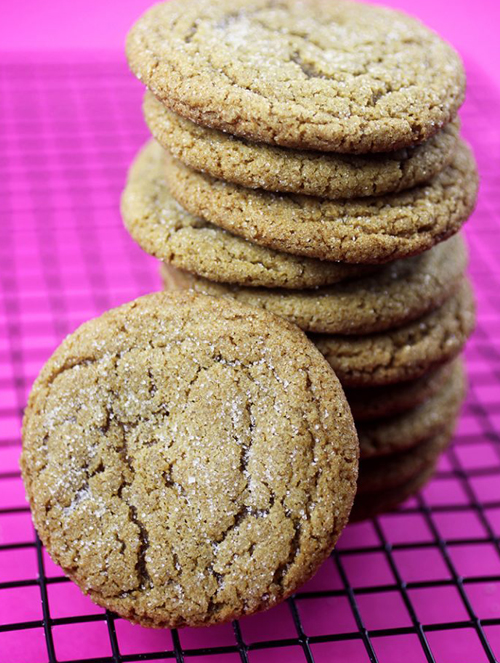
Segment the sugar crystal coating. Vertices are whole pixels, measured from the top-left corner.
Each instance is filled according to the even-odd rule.
[[[363,197],[400,191],[429,180],[450,163],[458,143],[459,123],[456,118],[426,142],[420,145],[387,153],[355,155],[289,149],[240,139],[230,134],[198,125],[170,111],[151,94],[147,92],[143,105],[145,118],[154,137],[179,160],[196,170],[205,172],[214,177],[252,188],[262,188],[269,191],[298,193],[333,199]]]
[[[237,303],[198,295],[157,293],[129,303],[87,323],[66,339],[45,366],[31,393],[23,428],[22,471],[36,527],[49,553],[94,601],[128,618],[148,626],[200,625],[224,621],[274,605],[311,576],[329,553],[346,522],[355,492],[358,446],[352,418],[339,383],[321,355],[298,329],[267,313]]]
[[[161,266],[165,289],[181,289],[190,288],[205,294],[228,297],[266,309],[293,322],[306,331],[339,334],[367,334],[397,327],[417,318],[440,305],[458,289],[467,263],[467,252],[462,236],[458,234],[448,240],[417,256],[388,263],[373,275],[315,289],[305,290],[251,288],[213,283],[205,279],[197,278],[166,265]]]
[[[425,141],[452,119],[463,100],[465,79],[462,63],[454,50],[433,32],[411,17],[392,10],[345,0],[235,0],[192,0],[188,3],[175,1],[156,5],[140,18],[129,33],[127,41],[127,57],[132,70],[160,100],[176,112],[198,123],[254,140],[291,147],[355,153],[386,151]]]
[[[336,260],[351,263],[383,263],[423,252],[457,232],[472,212],[476,199],[478,182],[475,160],[468,146],[461,140],[450,165],[430,181],[405,191],[367,198],[340,200],[330,200],[295,194],[279,194],[261,190],[250,189],[197,172],[172,157],[168,161],[166,171],[167,183],[174,198],[188,211],[248,240],[284,252],[331,261]]]

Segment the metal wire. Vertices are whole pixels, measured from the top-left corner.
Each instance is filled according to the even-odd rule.
[[[111,662],[162,660],[188,661],[192,657],[247,663],[257,660],[289,659],[320,663],[326,659],[323,646],[355,647],[359,661],[393,661],[387,652],[381,656],[383,642],[409,642],[425,661],[448,663],[440,636],[459,631],[472,637],[482,660],[492,662],[498,658],[498,640],[490,642],[490,628],[500,626],[500,612],[484,617],[475,608],[473,588],[500,584],[500,543],[495,515],[500,508],[500,490],[486,488],[500,478],[500,396],[493,391],[500,379],[500,352],[497,346],[500,312],[500,265],[498,251],[500,165],[490,158],[500,146],[497,124],[499,105],[495,90],[471,67],[468,99],[463,115],[465,128],[474,144],[483,174],[483,196],[470,226],[472,271],[481,304],[478,330],[468,352],[471,390],[455,445],[449,451],[432,486],[397,514],[381,517],[369,525],[352,527],[333,555],[329,569],[338,579],[336,586],[307,586],[288,602],[290,628],[287,637],[247,638],[244,622],[232,624],[232,642],[192,647],[183,645],[183,631],[171,631],[172,647],[125,653],[117,616],[107,612],[54,617],[50,588],[69,582],[66,578],[47,573],[42,547],[37,537],[7,541],[1,536],[10,518],[29,513],[24,501],[11,495],[19,493],[20,477],[16,464],[0,465],[0,606],[0,661],[10,645],[2,645],[2,636],[30,638],[43,629],[44,653],[32,661]],[[19,427],[27,393],[38,369],[62,337],[81,322],[114,305],[159,288],[156,264],[136,247],[121,227],[118,204],[127,166],[147,135],[140,116],[141,90],[119,61],[68,61],[41,62],[29,57],[0,68],[0,117],[4,130],[1,140],[0,276],[2,289],[0,403],[0,454],[20,449]],[[107,654],[87,658],[82,643],[74,642],[74,657],[58,656],[58,637],[69,625],[90,625],[102,623]],[[454,588],[463,618],[438,621],[422,619],[415,592]],[[40,618],[9,622],[9,605],[2,595],[7,589],[17,602],[33,587],[40,589]],[[365,602],[397,598],[406,620],[376,624],[366,611]],[[411,580],[402,565],[403,555],[430,555],[442,561],[427,578]],[[36,573],[29,577],[9,577],[2,563],[2,554],[32,554],[36,559]],[[359,558],[365,566],[383,561],[388,573],[384,581],[363,584],[348,565]],[[467,528],[452,537],[440,530],[442,516],[474,519],[481,534],[470,533]],[[470,548],[470,559],[488,554],[484,572],[464,573],[457,562],[457,551]],[[339,599],[350,612],[352,628],[336,628],[337,615],[328,602]],[[311,605],[322,606],[333,627],[316,631],[311,626]],[[396,518],[407,518],[404,540],[394,540]],[[418,521],[427,531],[425,538],[411,537],[413,523]],[[489,459],[482,464],[466,455],[472,447]]]

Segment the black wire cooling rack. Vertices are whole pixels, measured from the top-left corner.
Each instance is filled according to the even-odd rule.
[[[479,206],[468,226],[472,275],[478,293],[479,326],[467,352],[471,388],[455,441],[443,459],[434,482],[401,510],[348,528],[335,552],[312,581],[282,606],[238,623],[203,630],[153,631],[136,627],[94,606],[54,567],[33,531],[18,468],[21,417],[28,391],[39,369],[64,335],[85,320],[108,308],[160,287],[156,264],[133,244],[121,224],[118,205],[127,167],[147,135],[140,113],[142,91],[121,60],[93,58],[85,60],[61,53],[42,60],[32,55],[5,61],[0,70],[1,159],[0,164],[0,275],[1,279],[0,346],[0,661],[8,663],[113,662],[157,660],[241,662],[395,662],[480,663],[500,658],[500,389],[500,352],[497,342],[500,328],[499,161],[500,135],[498,94],[473,66],[469,66],[469,93],[462,115],[465,134],[474,145],[483,178]]]

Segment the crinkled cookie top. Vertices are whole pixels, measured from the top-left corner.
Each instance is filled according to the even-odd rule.
[[[148,626],[200,625],[220,622],[269,607],[287,596],[312,575],[331,550],[347,520],[356,489],[358,442],[352,418],[339,382],[320,353],[299,329],[272,315],[234,302],[200,295],[155,293],[113,310],[85,324],[67,338],[44,367],[32,391],[24,420],[22,470],[35,524],[52,558],[98,603],[130,619]]]
[[[465,79],[462,63],[456,52],[438,36],[415,19],[394,10],[343,0],[221,0],[175,0],[152,7],[137,21],[127,37],[127,55],[131,68],[153,93],[171,109],[195,122],[254,140],[291,147],[353,153],[384,151],[406,147],[426,140],[454,117],[463,100]]]

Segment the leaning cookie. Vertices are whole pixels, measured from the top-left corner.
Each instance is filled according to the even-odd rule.
[[[438,309],[402,327],[384,332],[362,336],[316,335],[312,337],[316,345],[325,356],[344,386],[362,386],[371,387],[396,383],[416,379],[456,357],[463,348],[475,325],[475,305],[472,290],[468,280],[464,278],[458,292],[451,297]]]
[[[250,286],[290,288],[309,288],[333,283],[374,271],[374,267],[327,262],[280,252],[249,242],[201,219],[182,208],[172,197],[165,182],[164,171],[165,152],[156,142],[150,141],[139,153],[131,167],[121,202],[121,211],[125,225],[133,238],[146,252],[175,266],[211,280]]]
[[[212,282],[208,280],[197,278],[166,265],[162,265],[162,277],[166,289],[178,289],[191,288],[205,294],[230,297],[247,304],[258,306],[287,319],[308,332],[339,334],[367,334],[397,327],[417,318],[440,305],[458,289],[467,263],[467,251],[462,237],[457,235],[420,255],[399,260],[380,268],[372,275],[312,290],[295,290],[252,288]]]
[[[178,159],[192,168],[217,178],[251,188],[261,188],[269,191],[297,193],[331,199],[365,197],[401,191],[430,180],[451,162],[458,143],[459,123],[457,119],[447,125],[426,142],[420,145],[387,153],[367,155],[349,155],[293,150],[240,139],[227,133],[196,124],[171,111],[148,92],[145,97],[143,107],[145,119],[154,137]]]
[[[223,622],[270,607],[285,598],[312,575],[331,550],[346,523],[356,490],[358,445],[353,420],[340,384],[320,353],[299,329],[268,313],[232,301],[193,294],[155,293],[115,309],[85,324],[65,340],[44,367],[31,392],[23,424],[22,473],[36,528],[53,559],[96,603],[142,625],[155,627],[198,626]]]
[[[255,141],[293,147],[352,153],[388,151],[426,141],[454,117],[464,98],[465,76],[460,58],[448,44],[418,21],[402,13],[372,5],[341,0],[283,0],[277,3],[273,0],[193,0],[187,4],[181,0],[156,4],[140,18],[129,33],[126,48],[129,65],[137,76],[159,99],[173,110],[195,122]]]
[[[373,197],[336,201],[294,194],[281,194],[247,188],[200,173],[171,157],[167,160],[166,179],[173,197],[187,210],[227,230],[263,246],[288,253],[326,260],[353,263],[383,263],[423,252],[457,232],[470,215],[474,207],[477,191],[477,172],[474,158],[468,146],[461,140],[451,163],[430,181],[403,192]]]

